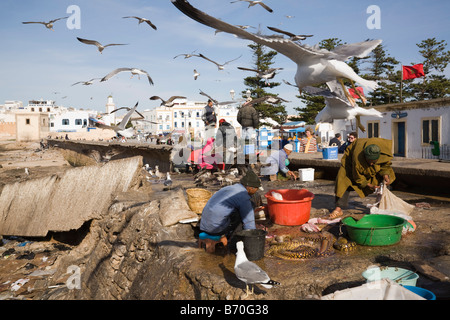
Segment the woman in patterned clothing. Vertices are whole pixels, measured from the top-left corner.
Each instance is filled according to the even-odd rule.
[[[302,153],[312,153],[317,152],[317,143],[316,139],[313,134],[313,130],[309,127],[305,129],[306,137],[302,138],[300,142],[300,148],[299,152]]]

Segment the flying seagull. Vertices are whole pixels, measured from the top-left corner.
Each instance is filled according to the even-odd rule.
[[[213,98],[212,97],[201,90],[199,89],[200,92],[198,93],[200,94],[207,97],[212,101],[214,105],[225,105],[227,104],[236,103],[236,101],[228,101],[220,102],[217,100]]]
[[[316,46],[311,47],[305,44],[300,44],[289,39],[282,39],[278,38],[274,39],[251,33],[213,17],[195,8],[187,0],[171,0],[174,5],[186,15],[195,20],[214,29],[217,29],[257,43],[268,47],[284,55],[297,64],[297,71],[295,77],[295,81],[300,92],[306,86],[311,86],[324,83],[337,79],[344,89],[343,79],[347,79],[351,80],[353,87],[353,81],[364,87],[374,90],[378,87],[377,82],[364,79],[356,74],[352,68],[344,62],[352,57],[362,58],[366,56],[383,41],[379,40],[374,40],[342,45],[335,48],[331,51],[325,49],[321,49]],[[351,96],[345,88],[345,95],[348,99]]]
[[[224,70],[225,66],[225,65],[238,59],[242,56],[242,55],[232,60],[226,62],[222,64],[220,64],[208,58],[202,54],[199,54],[198,57],[200,57],[215,64],[218,68],[218,70]]]
[[[144,22],[146,23],[155,30],[157,30],[157,27],[149,20],[148,19],[135,16],[127,16],[122,18],[134,18],[138,20],[138,24],[140,24]]]
[[[153,85],[153,81],[147,72],[143,70],[136,68],[119,68],[114,70],[108,74],[100,80],[101,82],[109,80],[112,77],[118,73],[126,71],[130,71],[131,73],[131,79],[134,75],[138,75],[139,80],[140,79],[140,75],[146,75],[149,81],[150,85]]]
[[[48,22],[21,22],[24,24],[31,24],[36,23],[45,25],[45,27],[53,31],[54,31],[53,26],[54,22],[58,21],[59,20],[66,19],[69,17],[61,17],[63,18],[58,18],[50,21]]]
[[[184,56],[184,59],[190,58],[194,56],[199,57],[199,55],[193,53],[195,52],[194,50],[192,53],[184,54],[179,54],[174,57],[174,59],[180,56]]]
[[[119,124],[115,126],[111,126],[103,124],[97,122],[96,125],[100,128],[107,129],[111,129],[113,130],[120,135],[125,137],[128,138],[132,137],[134,134],[134,129],[131,127],[127,129],[126,130],[126,126],[130,120],[130,119],[132,115],[136,110],[138,105],[138,101],[133,108],[132,108],[125,107],[119,108],[111,112],[112,113],[124,108],[129,109],[128,113],[125,115]],[[142,116],[139,112],[138,114]]]
[[[172,96],[167,100],[165,100],[158,96],[153,96],[148,99],[153,100],[158,100],[158,99],[162,101],[160,105],[163,106],[163,105],[167,107],[171,107],[175,104],[174,100],[177,99],[186,99],[186,97],[182,96]]]
[[[98,80],[102,78],[94,78],[92,79],[91,79],[87,81],[80,81],[73,84],[71,85],[73,86],[77,84],[81,84],[80,83],[84,85],[92,85],[94,81],[94,80]]]
[[[115,43],[104,45],[100,44],[98,41],[85,39],[77,37],[77,39],[81,42],[85,44],[94,45],[97,47],[99,52],[102,53],[102,52],[106,47],[111,46],[126,45],[128,44],[113,44]]]
[[[244,244],[241,240],[236,243],[237,250],[235,263],[234,270],[237,278],[242,281],[246,284],[246,298],[249,294],[249,285],[260,284],[264,287],[270,289],[276,285],[280,285],[280,283],[270,279],[267,273],[263,270],[256,264],[248,260],[245,253],[244,248]],[[252,286],[252,295],[253,293],[254,286]]]
[[[242,1],[250,3],[248,8],[249,8],[258,4],[268,11],[272,13],[273,11],[272,9],[262,2],[262,0],[236,0],[229,3],[243,2]]]
[[[244,103],[244,105],[252,105],[260,103],[264,103],[277,104],[281,102],[291,102],[289,101],[277,96],[267,95],[259,98],[253,99]]]
[[[360,121],[360,116],[371,116],[382,117],[382,113],[372,108],[368,109],[357,106],[352,106],[347,99],[340,85],[337,81],[333,81],[327,84],[334,89],[330,90],[307,86],[304,89],[305,92],[313,96],[324,96],[326,105],[316,116],[315,121],[317,124],[326,122],[327,123],[331,123],[336,119],[340,119],[351,120],[356,119],[356,123],[363,133],[366,130]]]
[[[267,85],[269,79],[273,79],[276,74],[277,71],[279,70],[283,70],[283,68],[270,68],[266,70],[259,70],[242,67],[237,67],[238,69],[247,71],[251,71],[256,72],[258,77],[265,80],[265,84]]]
[[[200,74],[195,68],[193,71],[194,73],[193,78],[194,76],[194,80],[197,80],[198,76],[200,76]]]
[[[268,26],[267,28],[275,32],[281,33],[286,35],[289,36],[291,41],[304,40],[308,37],[312,37],[314,35],[297,35],[290,32],[286,31],[273,27]]]

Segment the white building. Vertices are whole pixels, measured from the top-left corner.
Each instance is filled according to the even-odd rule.
[[[167,107],[161,106],[150,110],[146,110],[140,113],[146,118],[143,120],[157,122],[157,124],[142,122],[136,128],[144,133],[149,133],[158,135],[173,132],[181,134],[189,132],[195,138],[204,138],[204,123],[202,119],[203,110],[206,105],[205,101],[189,101],[186,99],[176,99],[173,107]],[[240,126],[236,119],[238,110],[235,105],[227,105],[225,106],[215,107],[217,115],[217,121],[223,118],[234,126],[237,132],[240,132]]]
[[[72,110],[59,113],[52,113],[49,115],[50,121],[50,132],[83,132],[87,131],[87,126],[88,128],[90,114],[89,111]]]
[[[361,121],[366,129],[365,133],[358,132],[360,137],[379,137],[392,140],[393,144],[393,152],[395,156],[411,158],[432,158],[430,141],[434,141],[439,144],[443,153],[443,158],[450,159],[450,154],[447,154],[450,150],[450,109],[450,98],[437,99],[384,105],[374,108],[383,113],[383,118],[371,117],[367,116],[361,117]]]

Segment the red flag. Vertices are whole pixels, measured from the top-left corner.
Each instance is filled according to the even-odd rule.
[[[353,88],[351,88],[348,90],[350,94],[353,98],[359,98],[358,94],[357,94]],[[360,94],[363,98],[364,96],[363,88],[361,87],[356,87],[356,89]]]
[[[413,66],[402,66],[403,68],[403,80],[412,79],[420,77],[425,76],[425,74],[423,68],[423,64],[417,64]]]

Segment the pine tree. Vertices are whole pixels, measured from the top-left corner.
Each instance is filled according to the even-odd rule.
[[[446,50],[447,43],[443,40],[439,41],[434,38],[429,38],[416,45],[421,49],[419,52],[425,60],[422,60],[425,76],[422,81],[407,80],[404,82],[406,85],[406,91],[410,93],[415,100],[420,100],[442,98],[450,94],[450,81],[442,74],[450,61],[450,51]]]
[[[277,52],[272,50],[266,52],[265,47],[260,44],[250,44],[247,46],[253,50],[254,69],[261,71],[268,70],[274,64],[273,60],[277,54]],[[244,84],[247,86],[251,93],[251,97],[254,99],[269,95],[277,96],[275,94],[267,93],[265,89],[277,87],[281,83],[271,81],[266,84],[265,80],[260,78],[255,75],[244,78]],[[270,118],[279,123],[285,123],[287,116],[286,107],[281,104],[271,104],[262,103],[253,105],[259,113],[261,119]],[[247,88],[242,94],[244,97],[246,94]]]
[[[379,85],[379,87],[368,95],[371,104],[376,105],[400,102],[400,86],[401,76],[399,72],[395,70],[395,66],[399,64],[399,61],[389,55],[386,51],[384,46],[380,44],[371,52],[367,61],[370,65],[368,69],[369,73],[363,76],[364,78],[377,81]]]

